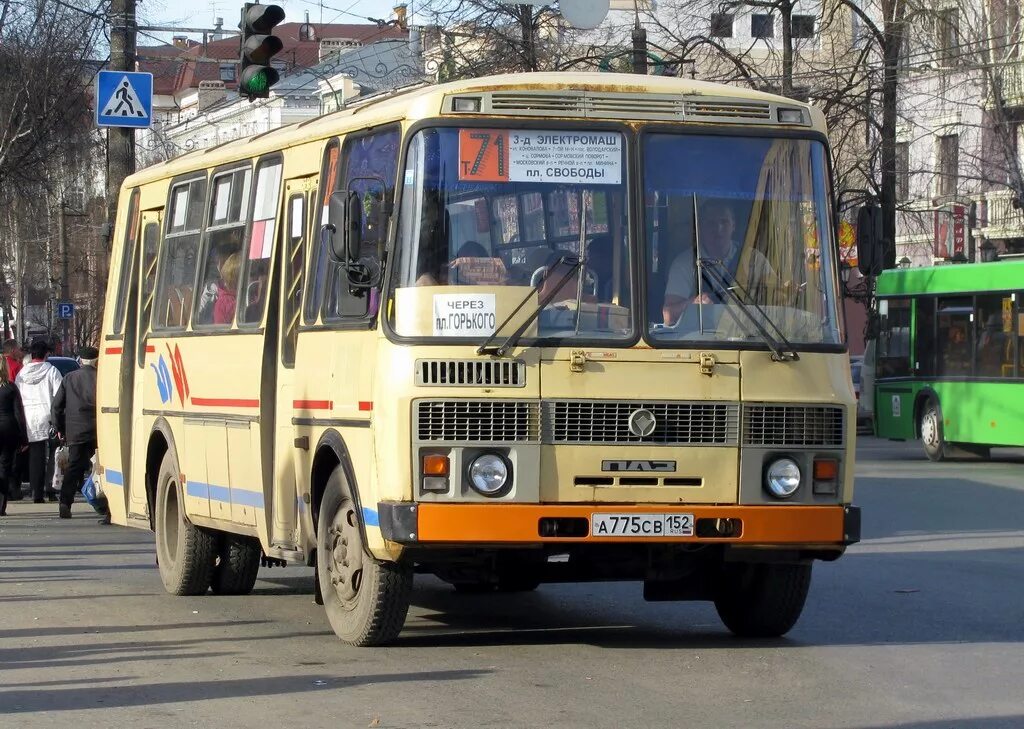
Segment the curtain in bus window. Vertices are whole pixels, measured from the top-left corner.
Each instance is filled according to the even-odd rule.
[[[240,275],[242,270],[243,247],[250,193],[251,169],[248,167],[213,176],[212,197],[205,235],[200,294],[197,305],[195,325],[210,325],[228,328],[233,324]]]
[[[1014,376],[1014,353],[1013,301],[1010,294],[977,295],[975,312],[976,336],[975,376],[991,378],[1009,378]]]
[[[941,377],[961,377],[970,376],[972,372],[972,354],[973,328],[971,320],[973,312],[973,302],[971,297],[939,298],[937,309],[937,374]]]
[[[239,324],[257,325],[262,319],[269,288],[269,270],[275,231],[275,224],[279,206],[282,172],[282,164],[279,160],[268,163],[260,163],[257,168],[251,228],[246,250],[245,270],[240,291]]]
[[[196,273],[205,201],[206,178],[174,186],[171,196],[171,210],[160,264],[159,281],[154,316],[155,328],[180,329],[188,326],[193,302]]]
[[[386,224],[381,226],[381,210],[385,200],[393,199],[399,146],[399,129],[391,128],[380,132],[346,140],[343,150],[341,188],[356,193],[362,203],[362,236],[359,260],[370,272],[379,272],[378,244],[383,244],[387,233]],[[375,313],[379,296],[378,289],[352,291],[347,273],[339,264],[331,262],[328,266],[329,287],[325,301],[324,320],[334,320],[344,317],[360,317]]]

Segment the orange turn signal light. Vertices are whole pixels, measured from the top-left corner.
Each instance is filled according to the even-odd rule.
[[[422,471],[424,476],[448,476],[449,472],[449,459],[447,455],[430,454],[422,456]]]
[[[813,470],[814,480],[819,481],[835,481],[838,477],[838,461],[834,459],[815,459],[813,466]]]

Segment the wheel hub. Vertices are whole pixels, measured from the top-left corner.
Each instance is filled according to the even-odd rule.
[[[345,603],[353,602],[358,596],[363,570],[363,554],[360,536],[354,510],[349,505],[345,505],[337,512],[328,532],[329,559],[328,566],[332,584],[339,599]]]
[[[936,414],[932,411],[928,411],[923,419],[922,426],[922,438],[926,444],[933,447],[937,444],[938,436],[937,438],[938,427],[937,429]]]

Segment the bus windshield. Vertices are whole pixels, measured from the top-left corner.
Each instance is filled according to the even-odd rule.
[[[834,255],[828,211],[828,193],[824,145],[810,140],[757,137],[710,136],[658,133],[644,136],[643,151],[645,228],[647,232],[648,330],[653,342],[704,340],[755,341],[760,337],[751,316],[794,343],[837,344],[840,340],[834,290]]]
[[[395,275],[396,303],[395,325],[397,333],[482,338],[491,335],[513,306],[536,289],[536,301],[549,301],[537,320],[535,336],[548,339],[624,340],[633,335],[630,252],[627,242],[627,180],[624,136],[616,131],[431,128],[415,133],[408,150],[399,223],[399,251]],[[428,306],[459,305],[480,316],[467,318],[462,310],[437,311],[426,331],[415,331],[404,323],[422,300],[409,297],[429,289]],[[570,270],[575,256],[584,259],[578,274]]]

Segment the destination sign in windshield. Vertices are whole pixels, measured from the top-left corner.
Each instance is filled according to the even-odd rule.
[[[622,179],[622,135],[616,132],[460,129],[459,134],[459,181],[492,182],[535,182],[550,183],[565,182],[599,184],[620,184]]]

